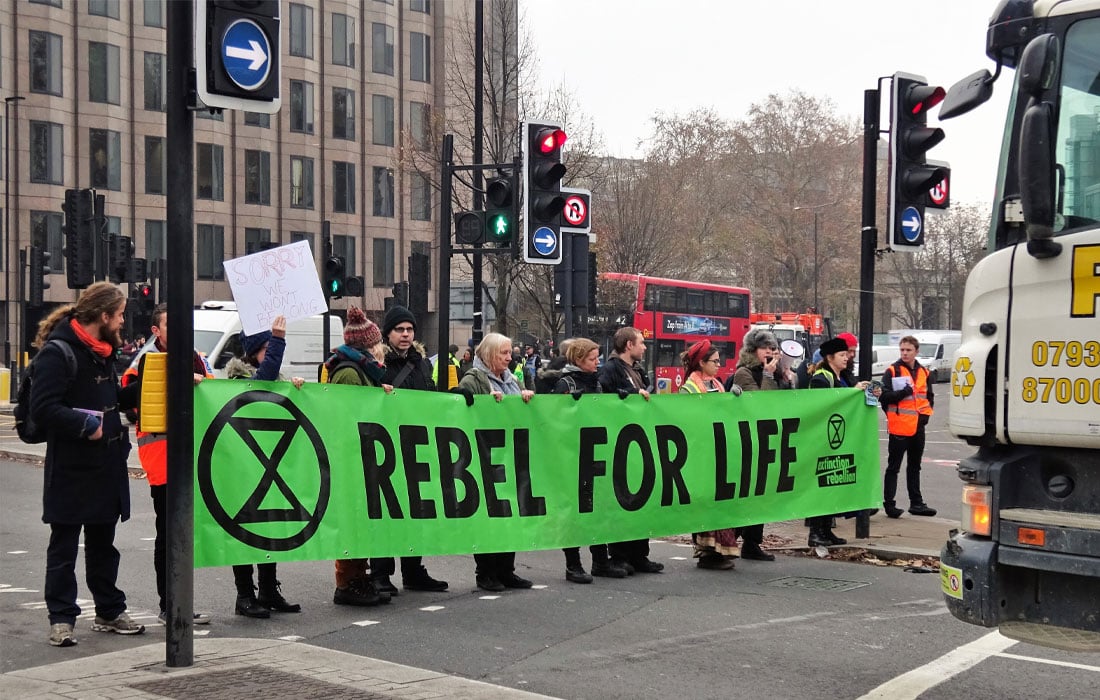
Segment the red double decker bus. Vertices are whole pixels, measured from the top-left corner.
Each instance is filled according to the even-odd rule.
[[[645,337],[648,347],[644,362],[660,393],[676,392],[685,378],[679,355],[693,343],[704,338],[709,339],[719,350],[723,362],[719,374],[723,380],[734,372],[744,336],[750,328],[750,291],[744,288],[620,273],[600,273],[600,299],[611,308],[605,308],[605,317],[612,317],[618,326],[631,325],[639,329]]]

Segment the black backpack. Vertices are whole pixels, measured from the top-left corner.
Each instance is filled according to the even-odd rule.
[[[31,392],[38,358],[41,354],[41,350],[24,371],[21,377],[17,397],[17,403],[14,409],[15,428],[19,437],[24,443],[35,444],[46,442],[49,433],[34,423],[30,414]],[[77,374],[77,361],[70,344],[59,339],[51,339],[42,350],[52,345],[60,349],[66,361],[68,371],[67,376],[70,380]]]

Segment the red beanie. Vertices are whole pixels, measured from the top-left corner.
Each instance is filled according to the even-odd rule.
[[[348,310],[346,323],[344,327],[344,342],[348,345],[359,349],[368,350],[382,341],[381,332],[376,324],[368,319],[360,308],[351,305]]]

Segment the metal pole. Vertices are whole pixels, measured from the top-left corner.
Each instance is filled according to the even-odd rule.
[[[4,343],[5,365],[11,365],[11,345],[10,338],[12,331],[12,325],[10,316],[12,299],[11,292],[11,257],[9,253],[12,242],[10,223],[10,188],[11,184],[10,171],[10,127],[9,108],[12,102],[17,102],[26,98],[22,96],[14,95],[5,98],[4,113],[4,168],[5,190],[4,219],[4,243],[0,248],[0,256],[2,260],[5,277],[4,319],[5,325]]]
[[[452,253],[450,236],[452,220],[453,134],[444,134],[441,152],[441,172],[440,181],[441,191],[439,257],[438,262],[437,289],[438,296],[437,305],[439,319],[437,340],[438,344],[437,367],[444,368],[447,349],[449,345],[449,324],[450,264]],[[445,378],[436,384],[439,391],[448,391],[448,381],[444,372],[440,371],[436,376]],[[475,314],[475,324],[479,323]]]
[[[813,232],[814,254],[814,314],[821,314],[819,303],[818,291],[819,281],[818,235],[818,221],[819,213],[816,209],[813,215],[814,227]]]
[[[165,257],[174,261],[167,275],[168,317],[172,326],[168,344],[168,401],[172,408],[168,415],[167,468],[167,589],[166,664],[170,667],[188,667],[194,664],[193,628],[194,541],[193,534],[194,395],[192,362],[194,323],[193,313],[194,279],[193,174],[194,169],[192,97],[189,76],[193,71],[193,2],[167,2],[167,159],[174,166],[168,169],[166,188],[167,212],[167,245]]]
[[[330,336],[331,318],[331,291],[328,284],[324,284],[323,289],[325,301],[325,311],[323,315],[323,362],[328,360],[331,350]],[[322,270],[326,264],[328,260],[332,255],[332,248],[330,226],[330,220],[323,220],[322,225]]]
[[[572,338],[574,333],[574,305],[573,292],[574,280],[573,239],[574,233],[562,233],[559,243],[562,247],[562,260],[560,264],[565,272],[564,276],[566,281],[562,294],[562,303],[564,310],[564,332],[566,338]]]
[[[474,164],[483,164],[483,109],[484,87],[483,83],[484,63],[484,0],[475,0],[475,41],[474,45],[475,77],[473,152]],[[472,301],[473,319],[472,336],[475,344],[480,342],[483,336],[483,255],[479,252],[474,252],[472,261],[473,295]],[[473,171],[474,211],[482,211],[483,201],[482,196],[483,176],[481,169]],[[444,357],[445,345],[438,349],[440,358]],[[447,320],[440,314],[440,328]],[[475,247],[482,247],[479,242]]]

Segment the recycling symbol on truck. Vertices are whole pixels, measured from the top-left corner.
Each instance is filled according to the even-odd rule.
[[[952,392],[954,396],[961,396],[965,398],[969,396],[973,389],[976,381],[971,366],[970,358],[965,356],[958,358],[952,372],[951,378]]]

